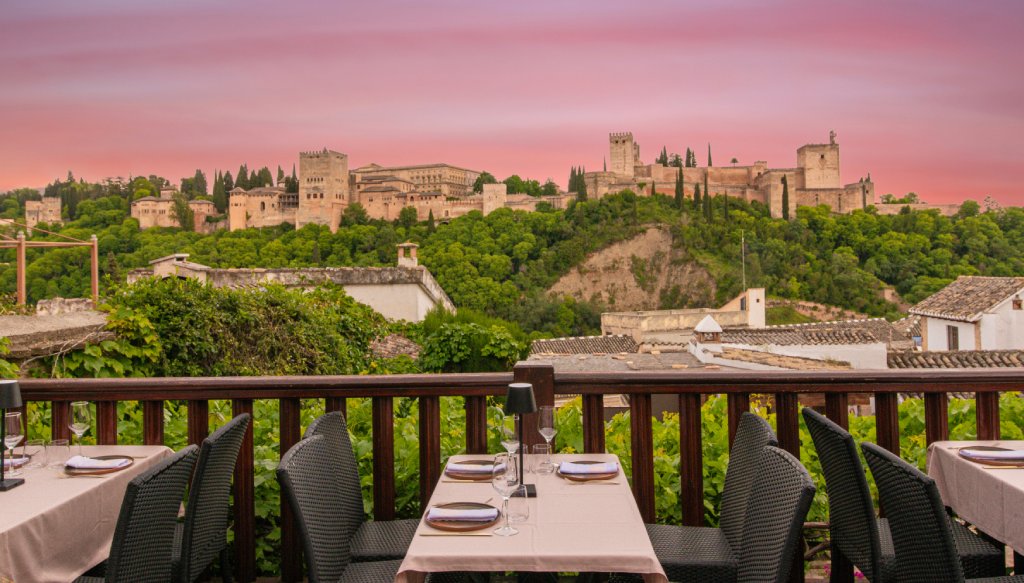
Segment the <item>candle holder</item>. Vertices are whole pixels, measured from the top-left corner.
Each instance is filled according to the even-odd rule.
[[[536,497],[536,489],[534,484],[523,484],[525,471],[524,460],[524,450],[525,446],[522,415],[538,411],[533,390],[532,383],[511,383],[508,387],[504,409],[505,414],[514,414],[518,422],[519,454],[518,466],[519,484],[524,487],[516,490],[515,496],[521,497],[525,491],[525,497]]]

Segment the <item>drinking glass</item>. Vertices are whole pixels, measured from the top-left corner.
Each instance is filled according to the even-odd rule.
[[[542,475],[551,474],[554,470],[554,465],[551,460],[551,448],[550,444],[537,444],[533,446],[533,471],[538,474]]]
[[[505,517],[505,525],[495,530],[493,534],[500,536],[509,536],[517,534],[518,530],[511,526],[509,514],[509,499],[518,487],[518,481],[511,453],[497,455],[494,459],[492,473],[492,486],[503,499],[503,513]]]
[[[501,442],[503,446],[509,454],[513,454],[517,452],[520,445],[516,431],[518,420],[518,415],[510,416],[502,415],[499,420],[499,427]]]
[[[527,490],[526,485],[518,485],[509,501],[508,518],[510,523],[525,523],[529,518],[529,499],[527,496]]]
[[[71,402],[71,420],[69,427],[74,434],[78,437],[79,446],[78,455],[82,455],[82,438],[91,425],[91,414],[90,403],[86,401]]]
[[[29,468],[41,468],[46,466],[46,455],[45,440],[39,439],[25,440],[22,448],[23,454],[32,460],[24,467]]]
[[[11,462],[9,476],[17,476],[21,474],[20,468],[14,464],[14,448],[19,444],[23,437],[22,431],[21,412],[7,412],[4,418],[5,428],[4,447],[11,452],[10,456]]]
[[[539,432],[549,446],[550,446],[557,432],[556,420],[554,407],[550,406],[543,406],[538,408],[538,428]]]
[[[70,447],[68,439],[58,439],[50,441],[47,445],[47,455],[48,467],[53,468],[63,468],[70,456]]]

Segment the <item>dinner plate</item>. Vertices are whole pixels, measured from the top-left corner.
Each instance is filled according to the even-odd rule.
[[[559,476],[570,481],[581,482],[614,479],[619,475],[619,471],[607,473],[583,474],[574,474],[562,473],[560,466],[556,473]],[[601,461],[586,460],[576,461],[572,463],[588,465],[606,463]]]
[[[21,468],[31,460],[31,456],[19,454],[12,455],[5,455],[4,459],[8,462],[4,465],[6,471],[7,468]]]
[[[444,521],[431,520],[428,518],[429,512],[424,515],[424,522],[429,526],[438,530],[453,532],[465,532],[481,530],[494,526],[501,519],[501,512],[499,509],[494,519],[489,521],[459,520],[442,520]],[[436,505],[437,508],[452,509],[492,509],[497,510],[497,508],[488,504],[473,502],[454,502],[445,504]]]
[[[964,459],[976,463],[984,465],[996,466],[1017,467],[1024,468],[1024,460],[1011,460],[991,458],[982,458],[965,456],[961,453],[966,450],[983,453],[987,451],[1013,451],[1012,449],[992,446],[970,446],[959,449],[957,454]]]
[[[134,460],[131,456],[119,455],[105,455],[103,456],[95,456],[90,459],[99,460],[106,460],[123,459],[128,460],[128,463],[119,467],[111,468],[84,469],[64,467],[65,473],[69,475],[100,475],[113,473],[127,468],[134,464]]]
[[[491,472],[470,472],[452,471],[446,467],[445,471],[445,475],[454,479],[487,482],[491,481]],[[466,465],[493,466],[493,460],[468,460],[455,463]]]

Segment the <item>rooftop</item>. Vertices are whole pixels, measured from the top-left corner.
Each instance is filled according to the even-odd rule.
[[[1015,295],[1024,292],[1024,277],[999,277],[961,276],[944,288],[912,307],[908,312],[915,315],[936,317],[944,319],[971,322],[979,320],[982,314]]]
[[[638,345],[632,337],[625,335],[611,335],[609,336],[589,336],[534,340],[531,346],[531,355],[548,354],[559,355],[603,354],[630,353],[637,353]]]
[[[868,344],[881,342],[906,348],[912,347],[912,342],[907,333],[897,328],[883,318],[808,323],[804,324],[770,326],[758,329],[750,328],[728,328],[723,331],[722,342],[726,344],[737,344],[760,345],[770,344],[783,345],[839,345]]]
[[[889,368],[916,369],[950,369],[973,368],[1001,368],[1024,367],[1024,350],[978,350],[970,351],[889,352],[888,357]]]

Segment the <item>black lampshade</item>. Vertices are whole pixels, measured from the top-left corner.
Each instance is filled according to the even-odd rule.
[[[537,411],[537,407],[534,395],[532,384],[528,383],[510,383],[508,387],[504,409],[505,414],[522,414],[531,413]]]
[[[22,402],[20,392],[20,388],[18,382],[14,380],[0,380],[0,409],[8,409],[22,407]]]

